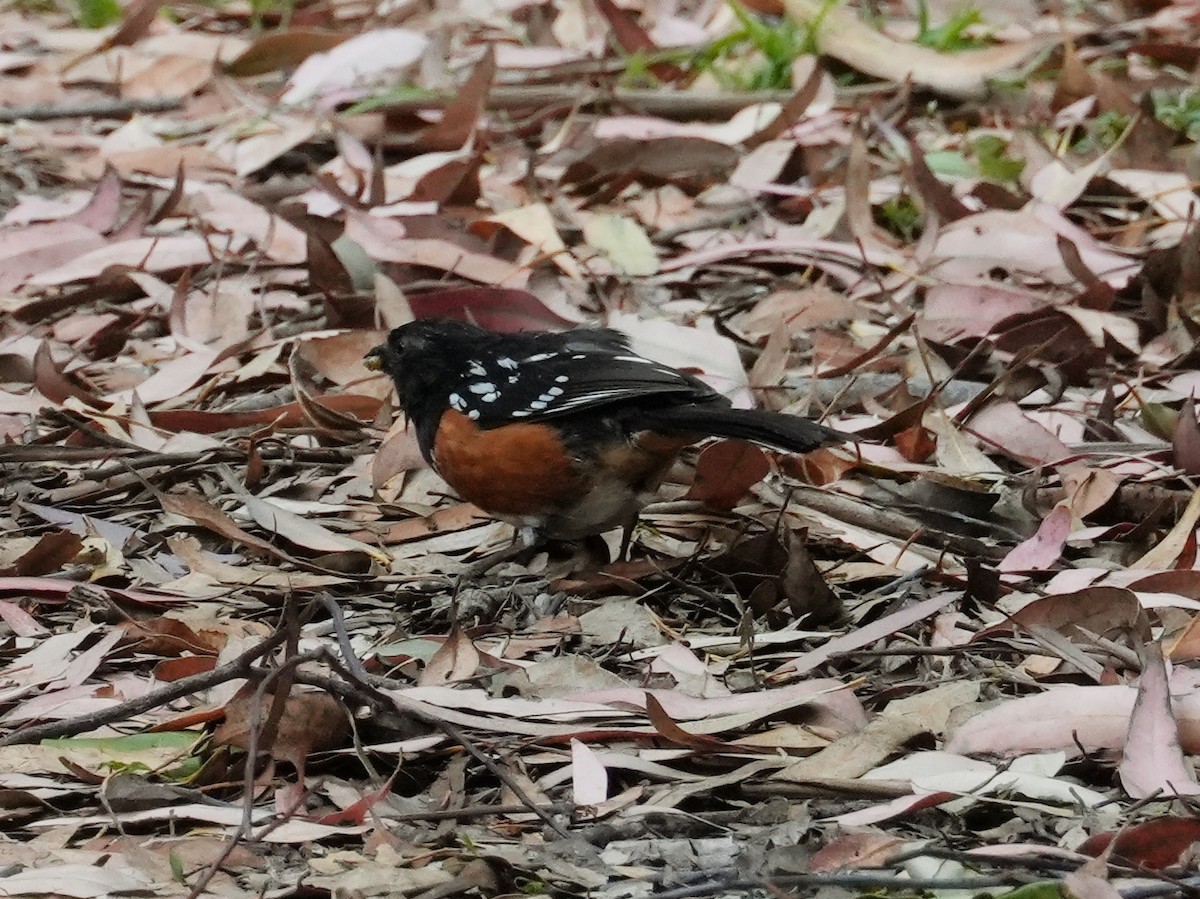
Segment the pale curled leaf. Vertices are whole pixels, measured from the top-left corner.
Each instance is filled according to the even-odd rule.
[[[429,44],[428,38],[418,32],[402,28],[385,28],[362,33],[327,50],[308,55],[290,78],[282,99],[285,104],[301,104],[335,91],[353,87],[364,87],[385,74],[403,70],[419,61]]]
[[[585,744],[575,738],[571,740],[572,784],[574,800],[577,805],[599,805],[608,798],[608,773],[601,758]]]
[[[655,248],[642,228],[632,219],[619,215],[593,213],[585,216],[583,230],[584,236],[589,244],[602,252],[619,271],[629,276],[646,276],[655,274],[658,269],[658,256]]]
[[[246,494],[242,498],[250,515],[258,525],[269,532],[277,534],[298,545],[322,552],[362,552],[384,565],[390,565],[391,559],[389,555],[377,548],[333,532],[314,521],[283,509],[278,504]]]
[[[30,868],[0,878],[0,896],[68,896],[74,899],[99,899],[106,896],[127,896],[144,894],[152,888],[153,882],[146,874],[131,867],[113,868],[79,864],[61,864]]]
[[[1139,559],[1132,563],[1131,568],[1142,569],[1164,569],[1170,567],[1184,550],[1187,543],[1194,538],[1194,533],[1200,517],[1200,489],[1197,488],[1174,526],[1162,539],[1158,544],[1148,551]]]
[[[865,73],[902,83],[908,81],[947,96],[959,98],[979,97],[987,93],[988,79],[995,78],[1021,65],[1050,45],[1050,41],[1041,40],[950,54],[944,54],[917,44],[894,40],[876,30],[843,7],[814,0],[782,0],[789,15],[798,21],[815,25],[815,40],[822,51]]]

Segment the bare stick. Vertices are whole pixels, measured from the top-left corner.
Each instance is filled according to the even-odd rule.
[[[71,118],[124,118],[137,113],[163,112],[181,108],[185,99],[181,97],[155,97],[149,98],[118,100],[102,100],[87,102],[22,106],[0,106],[0,123],[11,123],[19,120],[44,121]]]
[[[89,714],[21,729],[0,738],[0,746],[28,744],[42,740],[69,736],[93,730],[102,726],[122,721],[191,694],[237,678],[254,678],[253,663],[283,642],[287,633],[279,630],[220,668],[181,679],[144,695],[112,707]]]

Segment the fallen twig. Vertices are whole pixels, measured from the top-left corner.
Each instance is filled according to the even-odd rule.
[[[33,121],[47,121],[71,118],[124,118],[139,113],[163,112],[181,108],[185,97],[153,97],[55,104],[44,104],[25,106],[0,106],[0,123],[9,123],[22,120]]]
[[[460,745],[516,796],[528,810],[532,812],[561,837],[568,838],[568,833],[542,805],[534,801],[514,778],[485,753],[457,726],[415,707],[407,706],[403,709],[442,731],[449,738]],[[340,607],[330,594],[322,594],[319,599],[331,616],[338,645],[343,658],[343,664],[335,666],[342,668],[344,674],[372,692],[387,698],[383,691],[398,686],[388,679],[369,674],[353,651]]]
[[[196,692],[239,678],[251,678],[256,676],[252,664],[281,644],[286,638],[286,631],[279,630],[226,664],[212,671],[183,678],[144,695],[112,707],[84,715],[25,728],[0,738],[0,747],[34,743],[41,740],[72,736],[125,720]]]

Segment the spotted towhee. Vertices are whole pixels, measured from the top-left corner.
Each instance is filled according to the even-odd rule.
[[[801,417],[758,410],[734,409],[729,401],[697,378],[634,353],[625,334],[608,329],[580,329],[559,333],[533,332],[505,334],[450,320],[420,320],[397,328],[365,358],[368,368],[385,371],[395,381],[399,402],[413,424],[422,454],[463,499],[522,528],[526,544],[540,538],[573,540],[624,525],[629,530],[642,506],[649,502],[683,448],[709,437],[741,438],[787,451],[806,452],[847,436]]]

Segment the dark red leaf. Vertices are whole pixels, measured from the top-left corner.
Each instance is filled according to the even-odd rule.
[[[705,448],[697,461],[695,478],[686,495],[687,499],[702,501],[715,508],[725,510],[731,509],[745,496],[749,489],[763,479],[770,472],[770,464],[764,452],[753,443],[739,440],[721,440]]]
[[[449,318],[473,322],[489,329],[508,332],[526,330],[560,330],[575,324],[548,309],[535,295],[523,290],[497,288],[460,288],[413,295],[409,297],[409,303],[416,318]]]

